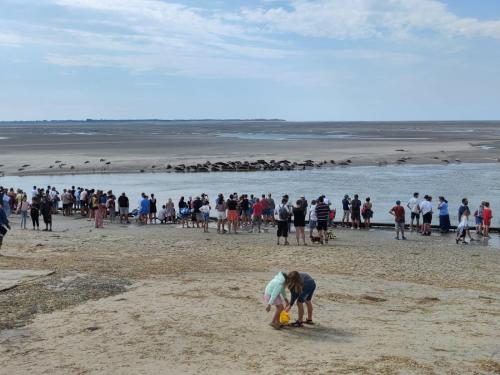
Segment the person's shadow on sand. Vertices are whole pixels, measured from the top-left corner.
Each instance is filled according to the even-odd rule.
[[[338,328],[330,327],[320,324],[316,324],[299,328],[293,327],[286,327],[284,330],[288,335],[298,339],[299,338],[307,340],[320,341],[339,342],[350,342],[350,339],[355,336],[352,332]]]

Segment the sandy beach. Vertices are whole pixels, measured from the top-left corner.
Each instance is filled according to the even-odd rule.
[[[93,122],[0,123],[1,132],[0,145],[2,156],[0,163],[0,175],[47,175],[80,173],[168,172],[170,166],[236,161],[279,160],[283,159],[300,163],[306,160],[321,162],[334,160],[337,166],[349,159],[349,165],[424,164],[444,164],[464,162],[492,163],[500,161],[500,136],[498,122],[466,122],[324,123],[265,122],[190,122],[132,121],[124,123],[91,121]]]
[[[208,235],[194,229],[182,229],[173,225],[128,226],[116,224],[97,230],[85,219],[56,216],[53,233],[22,231],[16,225],[6,238],[0,259],[0,269],[55,270],[54,274],[0,293],[0,366],[5,373],[26,374],[99,374],[203,373],[216,374],[252,373],[259,374],[290,373],[377,374],[496,374],[500,372],[499,318],[500,314],[500,253],[496,247],[477,245],[455,246],[452,235],[425,237],[410,233],[408,241],[393,241],[393,232],[380,230],[362,231],[337,230],[338,238],[325,246],[276,246],[274,229],[262,234],[217,235],[213,227]],[[265,312],[261,299],[265,285],[279,270],[295,270],[311,273],[319,285],[314,300],[316,326],[273,330],[268,326],[271,316]]]

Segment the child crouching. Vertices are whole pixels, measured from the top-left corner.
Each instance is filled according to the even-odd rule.
[[[276,310],[271,323],[269,324],[275,329],[280,329],[281,327],[279,318],[281,313],[285,307],[285,302],[288,306],[288,300],[286,296],[285,286],[287,277],[285,273],[279,272],[267,285],[265,289],[264,300],[266,304],[266,310],[268,313],[271,309],[271,306],[276,306]]]

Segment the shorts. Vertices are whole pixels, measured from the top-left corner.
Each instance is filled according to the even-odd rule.
[[[481,225],[483,222],[483,218],[479,216],[476,216],[475,219],[475,224],[477,225]]]
[[[88,207],[88,205],[86,201],[82,200],[80,200],[80,205],[83,209],[84,208]]]
[[[433,213],[429,212],[423,215],[423,223],[426,224],[431,224],[432,220],[432,214]]]
[[[288,229],[289,229],[287,221],[278,221],[277,236],[278,237],[282,237],[287,238],[288,236]]]
[[[328,222],[324,220],[318,220],[317,223],[317,230],[319,231],[324,230],[322,231],[327,231],[328,229]]]
[[[238,219],[238,212],[235,210],[228,210],[227,217],[229,221],[237,221]]]
[[[483,223],[483,225],[489,227],[491,224],[491,220],[484,220]]]
[[[217,211],[217,216],[218,220],[226,220],[226,212],[224,211]]]
[[[263,215],[266,216],[271,216],[273,215],[273,211],[275,210],[270,209],[266,209],[263,211]]]
[[[196,213],[196,221],[200,222],[204,221],[204,214],[202,213]]]
[[[210,217],[210,214],[208,213],[203,213],[202,216],[202,218],[204,222],[208,222]]]
[[[50,224],[52,223],[52,219],[51,215],[43,215],[43,220],[45,224]]]
[[[411,218],[412,220],[415,219],[419,220],[420,218],[420,213],[411,212]]]
[[[129,212],[129,208],[127,207],[120,207],[119,210],[120,215],[127,216],[128,216]]]
[[[299,301],[297,302],[303,303],[307,301],[311,301],[315,291],[316,287],[315,283],[314,285],[308,287],[304,289],[297,299]]]
[[[395,225],[395,229],[399,229],[404,230],[405,228],[405,221],[399,221],[401,222],[396,222]]]
[[[309,223],[309,227],[311,230],[315,229],[317,225],[317,221],[315,220],[310,220]]]
[[[252,221],[257,224],[261,224],[262,222],[262,217],[260,216],[253,216]]]
[[[354,220],[361,221],[361,216],[359,211],[355,211],[355,212],[353,211],[351,215],[351,218],[354,222]]]
[[[272,304],[272,305],[276,306],[280,305],[284,305],[284,302],[281,296],[282,295],[278,295],[275,300]],[[264,294],[264,301],[267,306],[269,304],[270,296],[271,295]]]

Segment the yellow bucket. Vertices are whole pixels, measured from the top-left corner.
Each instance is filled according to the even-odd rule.
[[[285,325],[286,325],[290,322],[291,316],[290,318],[290,313],[286,311],[282,311],[280,314],[280,319],[279,317],[280,324]]]

